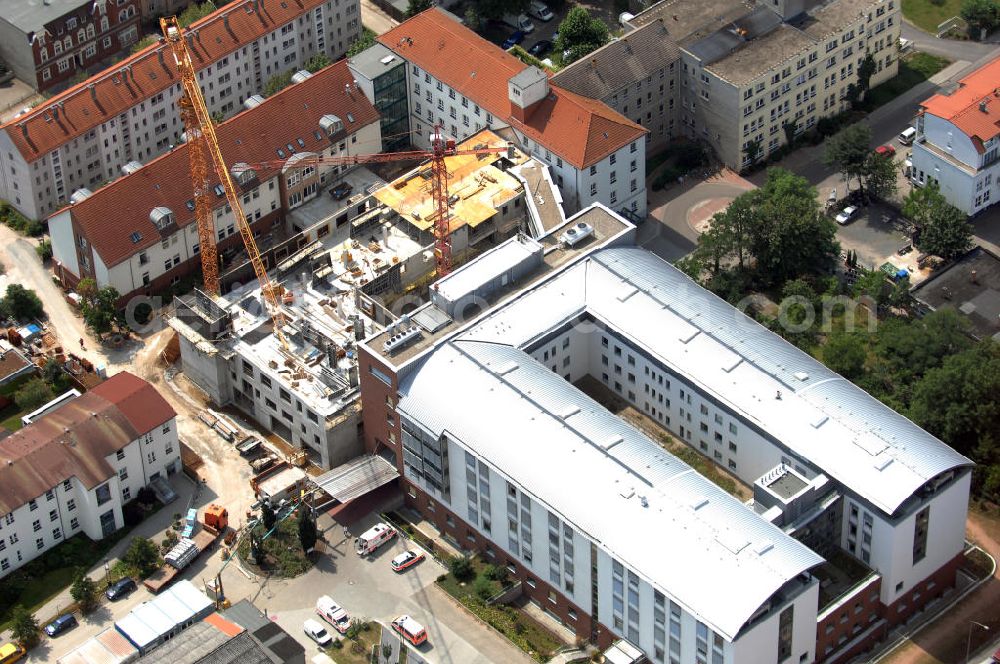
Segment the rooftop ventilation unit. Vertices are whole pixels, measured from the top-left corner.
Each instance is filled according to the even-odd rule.
[[[76,204],[92,196],[92,191],[85,187],[77,190],[70,196],[70,204]]]
[[[583,222],[579,222],[564,232],[559,238],[560,241],[571,247],[575,245],[594,234],[594,229],[590,224]]]
[[[421,332],[419,327],[415,325],[406,329],[401,329],[397,327],[393,334],[383,343],[383,348],[384,352],[391,353],[400,349],[411,343],[421,336]]]

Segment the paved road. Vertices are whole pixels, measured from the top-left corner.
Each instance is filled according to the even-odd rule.
[[[901,26],[901,37],[913,41],[915,50],[947,58],[951,60],[964,60],[970,62],[975,62],[991,53],[996,49],[996,45],[971,41],[963,41],[947,39],[941,39],[927,33],[904,20]]]
[[[428,640],[419,651],[435,664],[529,664],[530,658],[455,604],[433,582],[447,571],[431,557],[402,574],[393,573],[388,562],[408,546],[398,538],[378,551],[370,558],[359,558],[344,539],[340,527],[325,515],[318,521],[332,547],[311,571],[296,579],[259,584],[249,580],[232,565],[226,570],[224,580],[227,596],[234,600],[247,596],[307,649],[307,660],[319,649],[302,631],[303,620],[314,616],[315,601],[321,594],[328,594],[354,617],[370,618],[386,623],[403,613],[409,613],[428,630]],[[352,533],[361,532],[377,520],[373,514],[350,526]]]

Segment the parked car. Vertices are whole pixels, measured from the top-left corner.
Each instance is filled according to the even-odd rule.
[[[132,578],[126,577],[110,585],[105,592],[107,599],[113,601],[123,598],[135,591],[137,587],[135,582]]]
[[[875,153],[881,156],[890,158],[895,156],[896,152],[895,148],[892,145],[886,144],[878,146],[875,150]]]
[[[899,142],[903,145],[910,145],[914,142],[916,135],[916,130],[911,126],[909,126],[901,132],[898,137]]]
[[[538,58],[540,58],[551,50],[553,45],[550,40],[542,39],[531,46],[528,50],[529,54]]]
[[[520,30],[515,30],[510,36],[506,38],[502,44],[502,48],[506,50],[523,42],[526,34]]]
[[[54,637],[77,626],[78,622],[73,614],[63,614],[44,627],[44,631],[49,637]]]
[[[425,553],[411,550],[407,550],[391,560],[391,566],[394,571],[401,572],[417,564],[425,558]]]
[[[351,184],[347,182],[341,182],[329,190],[330,195],[336,200],[342,200],[350,195],[353,190],[353,188]]]
[[[844,208],[835,218],[836,222],[841,225],[847,225],[853,218],[858,210],[857,206],[850,205]]]
[[[306,634],[321,647],[326,647],[331,645],[333,641],[331,636],[319,622],[311,618],[305,620],[303,624],[303,629]]]
[[[554,15],[546,5],[538,0],[532,0],[529,7],[529,14],[534,17],[542,21],[546,22],[554,18]]]
[[[408,615],[405,614],[392,621],[391,628],[412,644],[418,646],[427,640],[426,631],[421,624]]]
[[[315,610],[318,615],[333,626],[339,633],[345,634],[350,626],[351,618],[347,612],[329,596],[325,595],[317,599]]]
[[[18,644],[12,642],[8,642],[0,646],[0,664],[13,664],[24,658],[26,654],[26,650]]]

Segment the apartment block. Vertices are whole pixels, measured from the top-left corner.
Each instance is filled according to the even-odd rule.
[[[961,558],[972,462],[852,384],[691,281],[668,263],[634,245],[634,227],[603,206],[593,205],[538,240],[561,245],[530,260],[502,245],[437,282],[431,302],[413,311],[401,324],[409,336],[406,344],[385,344],[388,333],[374,334],[358,346],[365,443],[368,452],[396,459],[407,503],[457,545],[509,569],[529,599],[583,638],[604,647],[625,638],[654,662],[845,662],[954,586]],[[650,431],[651,427],[697,451],[752,489],[752,500],[730,495],[675,456]],[[642,431],[608,411],[594,393],[619,398],[648,418]],[[471,319],[452,319],[453,304],[474,296],[482,312]],[[571,243],[570,229],[583,233],[586,243]]]
[[[954,91],[937,93],[922,104],[915,123],[917,134],[910,157],[912,164],[911,180],[918,186],[935,182],[949,203],[971,216],[1000,201],[1000,84],[1000,59],[995,59],[963,78]]]
[[[727,166],[740,170],[748,166],[756,145],[757,159],[762,159],[788,142],[788,137],[813,128],[820,119],[848,110],[848,86],[858,85],[861,62],[871,53],[876,65],[869,84],[873,87],[896,75],[901,10],[898,0],[857,0],[803,1],[748,4],[731,0],[662,0],[627,21],[625,35],[557,73],[552,81],[577,93],[601,99],[648,129],[650,146],[659,146],[677,136],[705,142]]]
[[[103,539],[125,525],[121,508],[156,478],[166,477],[182,470],[175,412],[150,384],[126,371],[113,376],[86,393],[69,400],[0,442],[0,483],[5,488],[0,496],[0,579],[70,537],[82,533],[93,540]]]
[[[132,46],[139,38],[139,0],[98,1],[28,2],[17,0],[3,0],[0,4],[0,56],[18,78],[39,91],[45,91],[64,84],[100,62]]]
[[[74,193],[92,191],[181,144],[184,131],[177,104],[183,93],[170,48],[160,41],[0,127],[0,196],[30,218],[44,218],[71,201]],[[343,55],[361,31],[359,0],[237,0],[190,26],[186,36],[209,112],[224,118],[231,117],[276,74],[300,69],[310,57],[322,53],[335,60]]]
[[[576,211],[597,201],[641,219],[646,216],[645,171],[645,138],[647,131],[602,102],[582,96],[552,84],[545,73],[524,63],[466,28],[446,12],[435,7],[408,20],[379,37],[379,43],[408,64],[406,91],[413,144],[427,148],[434,125],[440,125],[446,135],[462,141],[486,127],[515,142],[521,149],[548,165],[568,211]]]
[[[260,241],[274,230],[284,232],[286,214],[325,193],[349,166],[310,164],[310,157],[343,157],[375,153],[381,149],[378,113],[355,84],[345,61],[340,61],[308,77],[217,126],[216,130],[221,150],[241,197],[243,211]],[[55,274],[71,288],[82,278],[92,278],[101,286],[114,286],[123,297],[155,292],[200,269],[199,243],[187,145],[182,145],[57,212],[49,220]],[[219,253],[243,247],[234,215],[221,186],[217,184],[210,196]],[[114,224],[108,224],[109,210],[114,212]]]

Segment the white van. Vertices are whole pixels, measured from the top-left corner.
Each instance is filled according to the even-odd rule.
[[[317,614],[337,630],[341,634],[345,634],[348,630],[350,626],[350,616],[346,611],[329,596],[324,595],[317,600],[315,609]]]
[[[525,34],[529,34],[534,31],[535,27],[533,23],[526,14],[520,14],[516,15],[505,15],[502,19],[503,23],[514,29],[522,32]]]
[[[538,0],[531,0],[529,7],[529,14],[534,17],[544,22],[546,22],[554,18],[554,15],[546,5]]]
[[[333,640],[330,635],[320,623],[311,618],[304,621],[303,625],[303,629],[306,634],[321,647],[326,647],[331,645]]]
[[[355,544],[356,553],[363,556],[368,555],[396,536],[396,530],[384,523],[378,523],[356,539]]]
[[[901,132],[898,137],[899,142],[903,145],[911,145],[916,137],[916,129],[912,127],[908,127]]]

